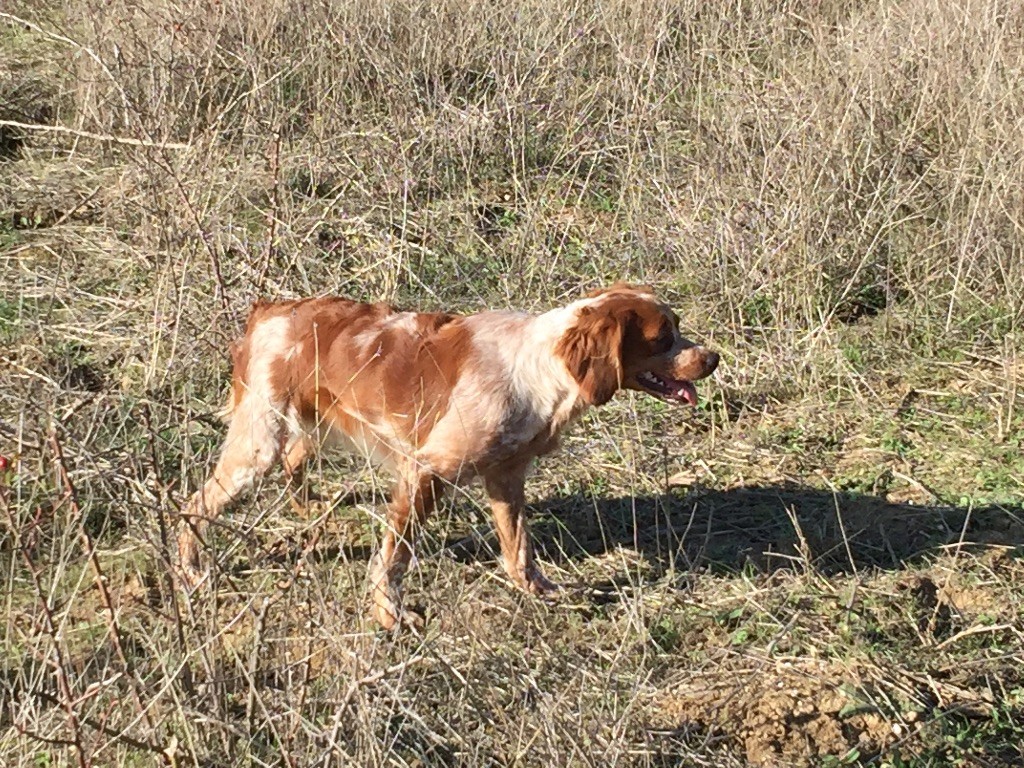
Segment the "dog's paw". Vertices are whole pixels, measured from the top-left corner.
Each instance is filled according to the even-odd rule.
[[[199,543],[194,533],[187,524],[183,524],[178,536],[178,553],[176,575],[186,591],[193,592],[208,578],[209,574],[202,564],[199,548]]]
[[[426,617],[421,611],[406,607],[400,608],[382,606],[378,604],[374,608],[374,617],[378,624],[387,631],[410,630],[417,634],[426,626]]]
[[[528,571],[525,575],[523,581],[520,586],[527,592],[542,599],[551,600],[559,598],[564,592],[564,587],[560,584],[549,579],[538,569],[535,568]]]

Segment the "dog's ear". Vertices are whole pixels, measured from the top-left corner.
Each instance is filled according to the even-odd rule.
[[[556,354],[560,356],[579,386],[581,395],[590,405],[602,405],[609,401],[622,384],[623,372],[622,362],[625,316],[603,309],[588,308],[582,309],[574,325],[565,332],[556,346]]]

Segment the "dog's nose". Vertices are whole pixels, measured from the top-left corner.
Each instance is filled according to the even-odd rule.
[[[719,354],[713,351],[708,351],[705,356],[705,363],[706,375],[712,374],[716,369],[719,363],[720,358]]]

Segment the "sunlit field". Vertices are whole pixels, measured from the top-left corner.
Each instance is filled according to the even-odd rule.
[[[0,457],[0,764],[7,766],[576,766],[1010,768],[1024,763],[1024,5],[999,0],[820,2],[377,0],[6,0],[0,8]],[[254,299],[333,294],[451,313],[504,307],[542,312],[618,279],[651,284],[682,315],[685,334],[723,353],[694,409],[627,392],[584,418],[526,486],[541,562],[568,589],[555,603],[519,594],[504,577],[481,489],[453,490],[419,542],[407,598],[427,616],[422,631],[383,632],[368,617],[365,568],[379,537],[388,481],[362,458],[325,454],[310,476],[320,499],[298,516],[277,473],[239,503],[208,540],[211,583],[189,596],[174,576],[176,516],[217,458],[231,346]]]

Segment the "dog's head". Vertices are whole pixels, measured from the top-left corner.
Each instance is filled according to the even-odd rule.
[[[573,323],[559,341],[556,351],[580,387],[581,396],[591,405],[603,405],[621,388],[640,390],[666,401],[697,404],[697,395],[693,382],[711,375],[718,365],[719,356],[680,335],[678,316],[655,296],[650,288],[620,284],[597,292],[581,302]]]

